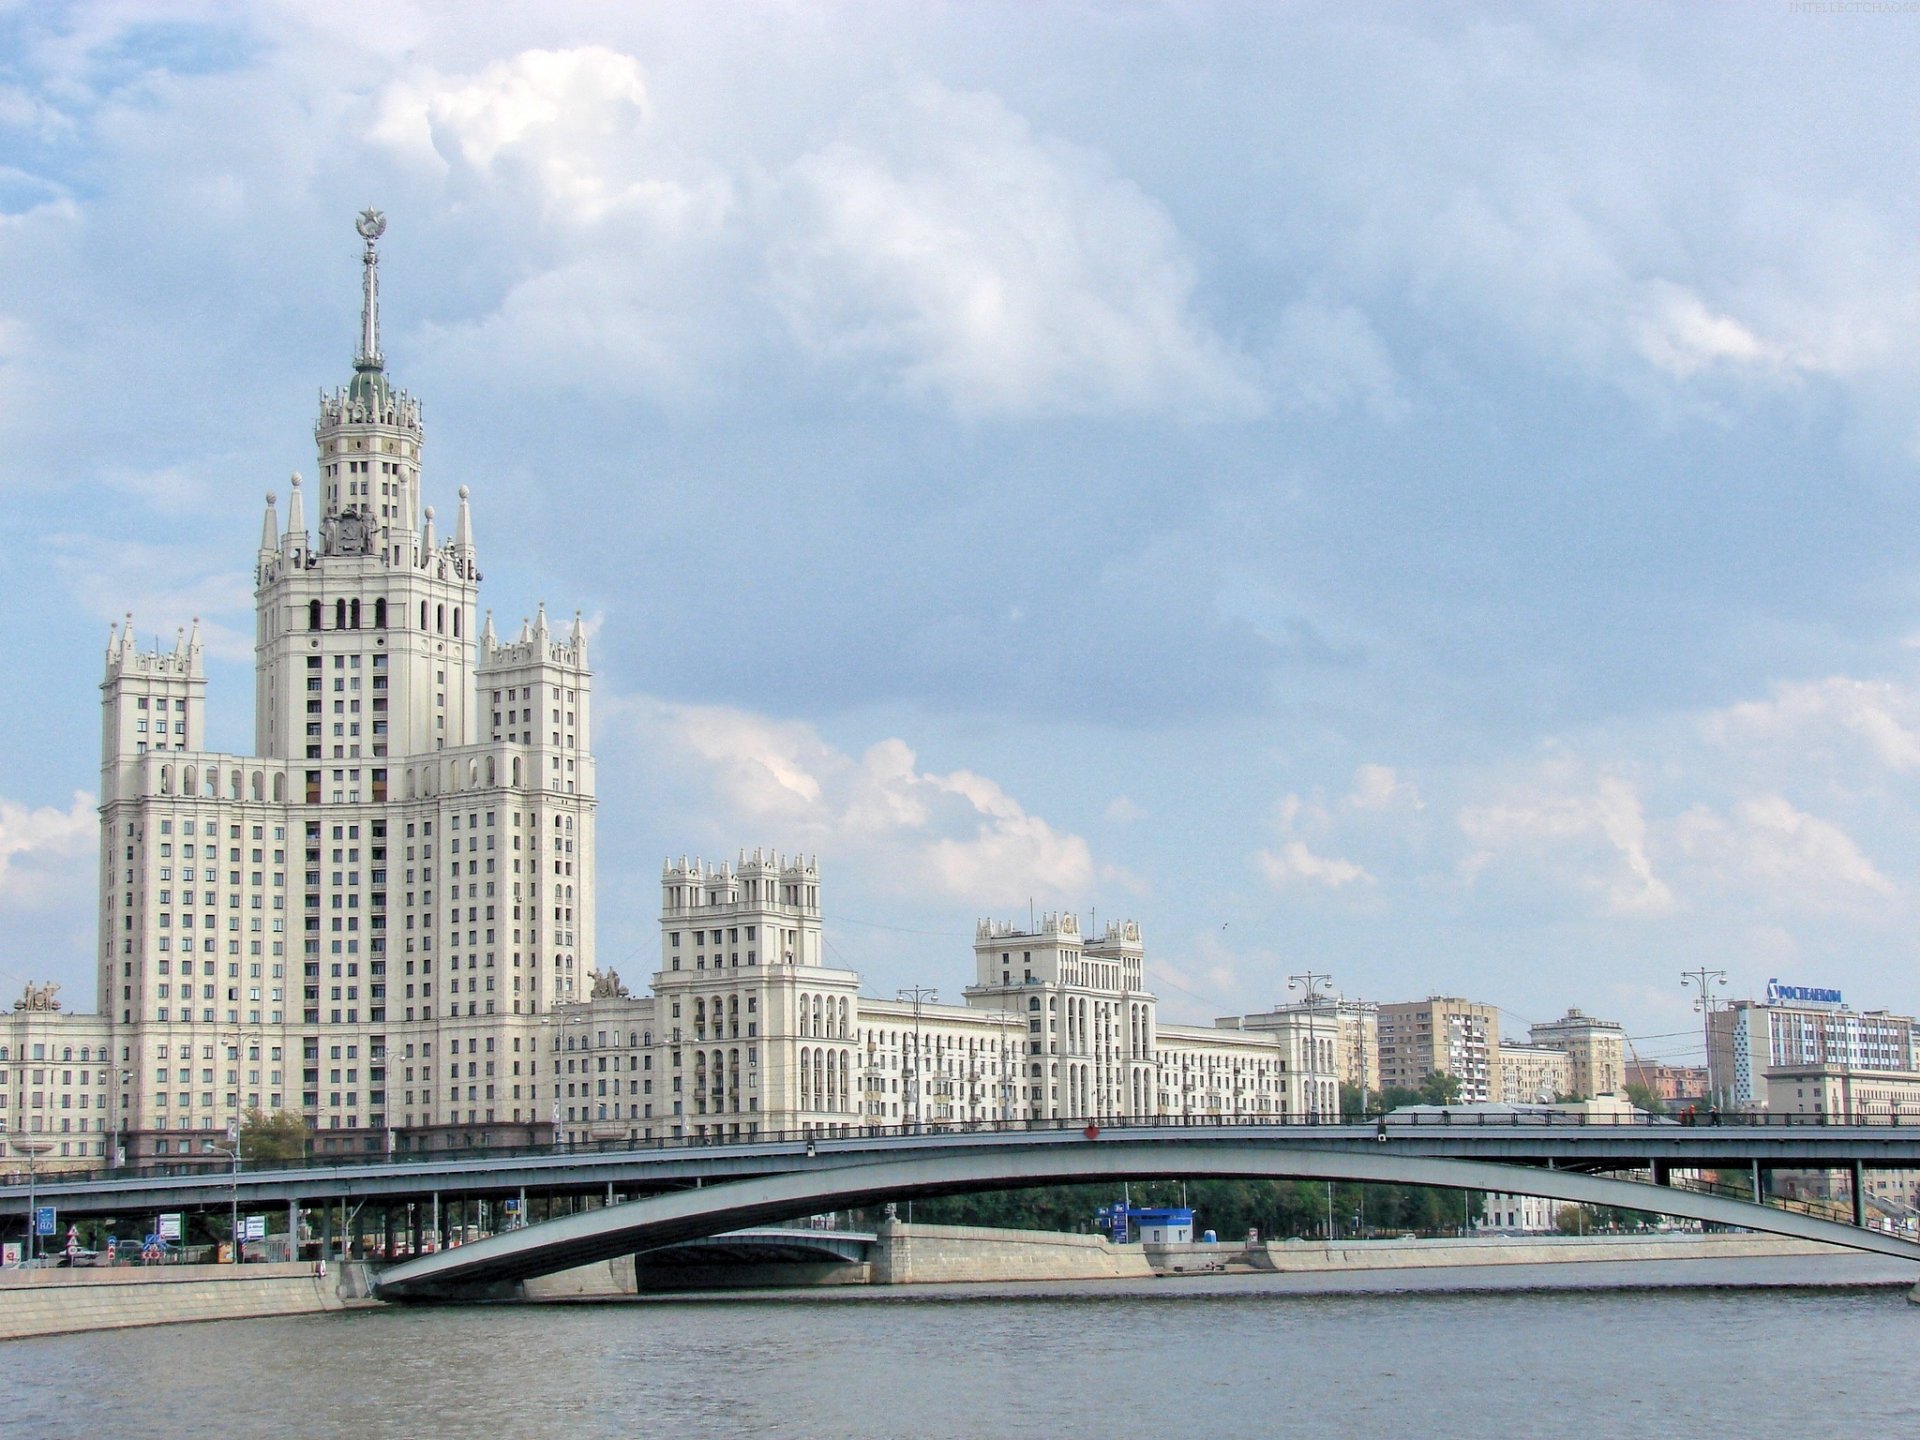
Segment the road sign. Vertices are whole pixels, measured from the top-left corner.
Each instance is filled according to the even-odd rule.
[[[41,1206],[35,1208],[35,1235],[39,1237],[51,1237],[57,1233],[57,1216],[56,1207],[48,1206]]]
[[[266,1237],[266,1217],[262,1215],[251,1215],[245,1218],[243,1229],[243,1241],[263,1241]]]
[[[179,1212],[158,1215],[157,1235],[164,1241],[177,1242],[181,1240],[183,1232],[183,1215]]]

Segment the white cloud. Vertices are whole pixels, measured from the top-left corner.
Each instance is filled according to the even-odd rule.
[[[54,563],[82,608],[104,627],[133,615],[145,646],[148,633],[159,635],[162,646],[172,646],[173,632],[188,629],[198,619],[204,651],[210,656],[249,664],[254,660],[253,602],[248,575],[236,571],[189,574],[194,556],[179,549],[136,542],[101,541],[89,536],[53,536]]]
[[[1541,782],[1510,787],[1498,802],[1464,807],[1456,817],[1460,828],[1477,849],[1461,863],[1461,874],[1470,882],[1503,858],[1541,867],[1603,897],[1608,910],[1618,913],[1661,914],[1672,909],[1676,900],[1668,884],[1656,875],[1649,850],[1648,825],[1638,790],[1624,778],[1605,774],[1587,782],[1565,761],[1550,765]]]
[[[773,242],[776,295],[801,342],[822,357],[880,366],[891,385],[973,416],[1173,411],[1184,414],[1249,416],[1263,405],[1243,359],[1218,339],[1192,309],[1195,275],[1168,212],[1089,149],[1037,135],[994,95],[956,92],[925,82],[873,110],[858,132],[804,156],[785,174],[779,204],[789,223]]]
[[[12,902],[28,898],[52,875],[65,871],[72,874],[72,864],[92,855],[98,840],[98,821],[92,796],[76,790],[71,807],[64,811],[48,806],[31,809],[16,800],[0,799],[0,896]],[[93,875],[89,867],[84,873],[89,886]]]
[[[1374,878],[1363,866],[1344,859],[1315,855],[1303,841],[1287,841],[1279,850],[1263,849],[1254,853],[1254,861],[1269,882],[1278,888],[1311,887],[1337,890],[1359,882],[1374,883]]]
[[[1709,739],[1724,746],[1786,750],[1804,765],[1808,745],[1823,746],[1848,735],[1863,743],[1885,769],[1902,775],[1920,768],[1920,706],[1906,688],[1890,682],[1831,677],[1816,681],[1777,684],[1767,700],[1743,702],[1708,714],[1701,727]]]
[[[1111,823],[1120,824],[1131,824],[1145,817],[1147,813],[1145,809],[1126,795],[1116,796],[1105,808],[1103,817]]]
[[[1367,763],[1358,767],[1354,775],[1353,788],[1346,802],[1351,809],[1359,811],[1385,811],[1397,809],[1421,810],[1425,804],[1413,782],[1401,779],[1394,768],[1376,763]]]
[[[1899,891],[1840,827],[1802,811],[1779,795],[1765,795],[1738,803],[1726,817],[1704,806],[1693,807],[1674,822],[1674,838],[1678,849],[1701,867],[1706,877],[1724,886],[1752,892],[1769,906],[1824,911],[1852,909],[1864,901],[1891,900]]]
[[[933,891],[985,907],[1037,895],[1063,900],[1084,896],[1097,872],[1086,841],[1029,812],[996,782],[973,771],[922,772],[912,749],[898,737],[878,741],[857,757],[837,749],[805,723],[778,720],[724,707],[694,707],[639,700],[615,703],[615,725],[624,715],[645,748],[696,762],[709,818],[715,805],[736,842],[771,832],[783,845],[818,850],[908,893]]]
[[[1641,354],[1657,367],[1682,380],[1716,364],[1763,369],[1780,369],[1791,363],[1784,346],[1759,339],[1745,324],[1730,316],[1712,311],[1694,292],[1668,282],[1654,282],[1636,340]]]

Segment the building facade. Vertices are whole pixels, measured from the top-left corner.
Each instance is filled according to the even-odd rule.
[[[1428,1076],[1440,1070],[1460,1081],[1460,1101],[1469,1104],[1494,1099],[1495,1061],[1500,1045],[1497,1007],[1457,998],[1436,996],[1420,1001],[1381,1004],[1377,1016],[1380,1080],[1382,1089],[1417,1090]]]
[[[103,1015],[66,1012],[55,997],[58,986],[30,986],[9,1012],[0,1012],[0,1143],[0,1169],[11,1170],[33,1166],[49,1170],[100,1166],[110,1156],[115,1124],[116,1079],[111,1027]]]
[[[1766,1108],[1771,1102],[1767,1073],[1773,1070],[1831,1066],[1852,1074],[1880,1074],[1920,1070],[1914,1063],[1915,1019],[1882,1011],[1855,1011],[1836,999],[1828,1001],[1735,1001],[1710,1013],[1707,1027],[1710,1100],[1727,1108]]]
[[[256,638],[253,754],[211,753],[205,744],[206,683],[197,626],[166,649],[140,650],[131,618],[110,636],[102,692],[99,1007],[115,1029],[126,1081],[114,1099],[133,1156],[197,1154],[248,1109],[299,1111],[310,1122],[321,1152],[535,1140],[546,1133],[554,1080],[539,1070],[540,1026],[556,1005],[583,997],[593,966],[594,768],[589,744],[591,676],[581,623],[555,634],[543,609],[505,641],[479,612],[480,573],[467,487],[460,487],[452,535],[442,538],[422,494],[423,425],[418,401],[389,382],[379,344],[378,213],[364,213],[360,342],[350,382],[322,396],[314,431],[318,537],[307,528],[308,486],[293,476],[284,528],[269,493],[255,562]]]
[[[1563,1018],[1530,1026],[1531,1045],[1564,1051],[1571,1061],[1571,1084],[1567,1092],[1583,1099],[1625,1096],[1625,1030],[1617,1023],[1595,1019],[1572,1007]]]
[[[1503,1045],[1496,1052],[1496,1092],[1492,1098],[1503,1103],[1514,1105],[1551,1103],[1575,1092],[1573,1057],[1566,1050],[1540,1045]]]

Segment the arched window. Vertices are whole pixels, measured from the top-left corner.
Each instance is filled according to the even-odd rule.
[[[374,602],[374,629],[385,629],[387,625],[387,602],[383,597]]]
[[[272,787],[272,798],[274,803],[284,803],[285,793],[285,774],[275,774]]]
[[[344,630],[348,628],[347,621],[347,601],[343,598],[336,600],[334,628],[338,630]]]
[[[419,627],[422,632],[428,631],[428,603],[423,599],[420,603],[420,622]]]
[[[322,604],[321,600],[315,599],[310,602],[308,608],[308,630],[313,631],[321,630]]]
[[[355,598],[350,603],[350,628],[357,630],[361,628],[360,600]]]
[[[437,633],[444,634],[446,630],[445,607],[443,603],[435,606],[436,626]]]
[[[453,617],[453,636],[458,639],[461,635],[461,608],[456,606]]]

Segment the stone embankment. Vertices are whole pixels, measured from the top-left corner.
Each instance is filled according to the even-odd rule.
[[[1223,1269],[1269,1272],[1309,1272],[1654,1260],[1663,1261],[1847,1254],[1842,1246],[1752,1234],[1683,1234],[1587,1236],[1486,1236],[1428,1239],[1381,1239],[1335,1244],[1295,1240],[1256,1244],[1150,1246],[1147,1253],[1157,1273],[1178,1273]]]
[[[1140,1246],[1118,1246],[1099,1236],[977,1227],[936,1226],[892,1221],[880,1225],[872,1265],[872,1284],[894,1284],[1125,1278],[1149,1278],[1154,1272],[1146,1254]]]
[[[171,1265],[146,1268],[0,1270],[0,1339],[184,1322],[317,1313],[371,1305],[366,1267],[356,1263],[330,1265],[322,1278],[310,1262],[235,1266]]]

